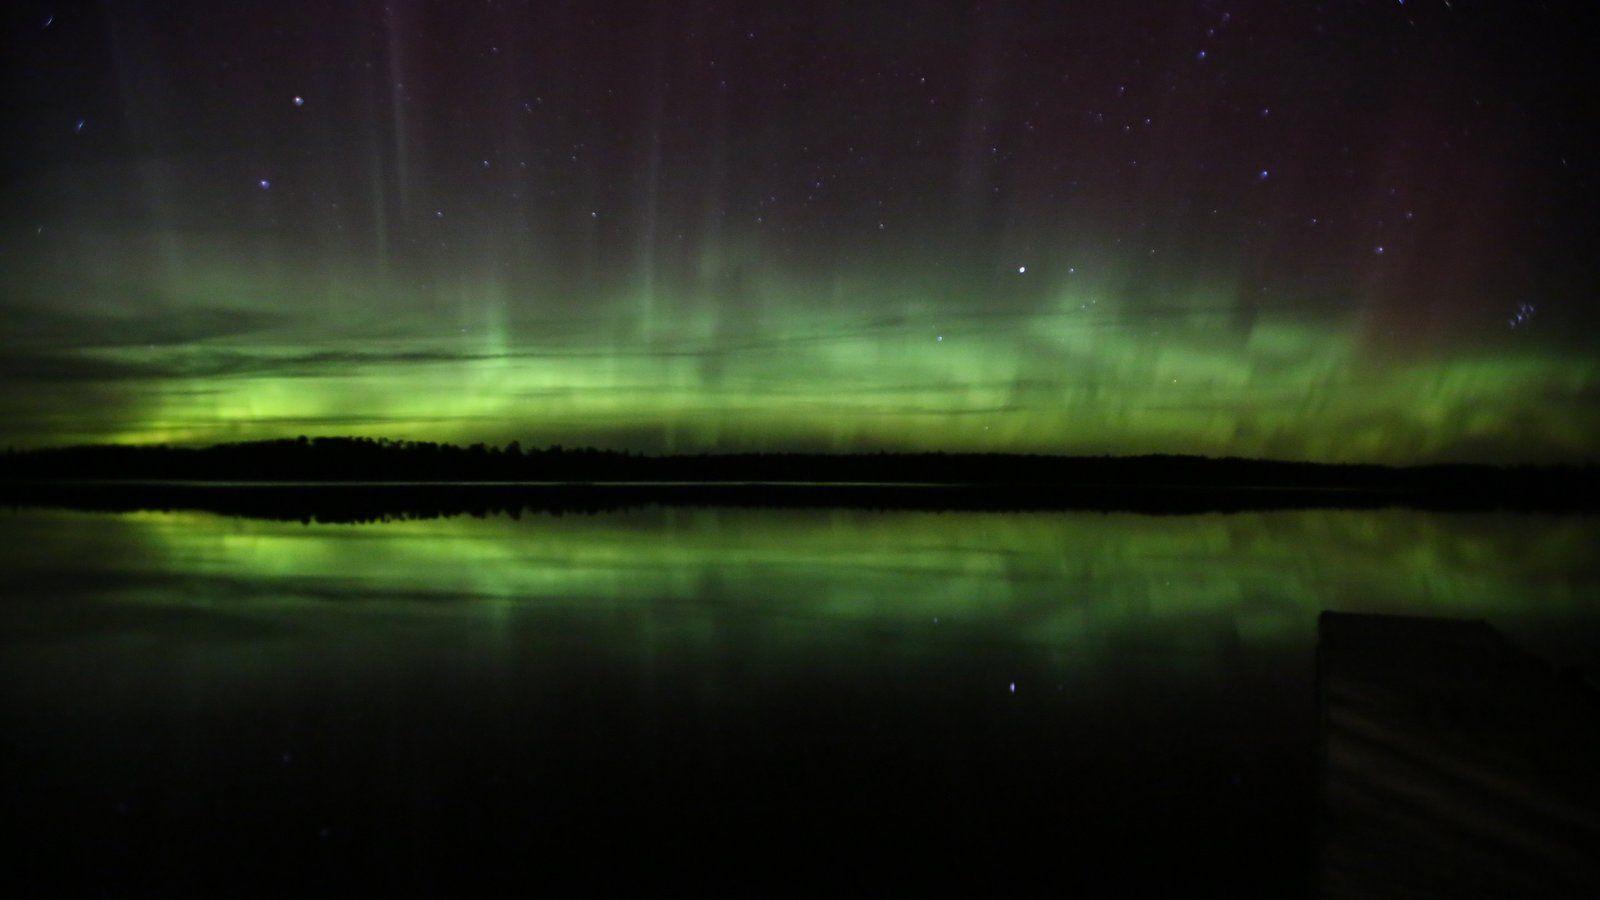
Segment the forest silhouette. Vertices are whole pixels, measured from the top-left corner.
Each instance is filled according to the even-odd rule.
[[[279,519],[359,521],[457,514],[519,513],[525,510],[590,511],[651,503],[953,509],[1121,509],[1160,512],[1319,507],[1366,508],[1394,505],[1446,509],[1593,509],[1600,494],[1596,467],[1545,466],[1505,467],[1459,464],[1400,467],[1161,455],[1108,457],[1001,454],[883,453],[864,454],[754,453],[653,456],[589,448],[523,449],[519,444],[470,446],[354,437],[299,438],[194,447],[97,445],[5,452],[0,462],[0,495],[6,502],[97,509],[194,508]]]

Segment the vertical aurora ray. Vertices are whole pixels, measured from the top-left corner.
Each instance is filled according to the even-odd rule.
[[[186,442],[347,433],[434,440],[585,444],[642,450],[899,449],[1226,454],[1338,461],[1589,461],[1600,430],[1591,248],[1583,223],[1594,192],[1574,174],[1564,124],[1573,116],[1560,10],[1505,19],[1496,11],[1239,9],[1161,19],[1108,4],[1062,16],[964,10],[949,16],[828,4],[802,17],[753,8],[725,16],[694,5],[649,14],[508,11],[466,18],[420,3],[377,15],[290,5],[130,7],[9,30],[20,98],[0,215],[7,249],[0,270],[0,442],[26,446],[74,441]],[[1509,27],[1526,40],[1512,46],[1489,41]]]

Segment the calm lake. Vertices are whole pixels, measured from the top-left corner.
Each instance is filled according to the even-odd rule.
[[[650,507],[601,513],[309,525],[186,512],[95,513],[0,509],[0,718],[8,844],[4,878],[27,887],[215,895],[227,890],[456,892],[498,883],[525,893],[643,883],[649,893],[720,886],[749,892],[901,893],[932,888],[1062,893],[1087,886],[1193,891],[1208,882],[1274,897],[1306,892],[1315,824],[1313,667],[1316,615],[1324,609],[1481,618],[1551,661],[1600,672],[1600,516],[1383,510],[1196,514],[904,512]]]

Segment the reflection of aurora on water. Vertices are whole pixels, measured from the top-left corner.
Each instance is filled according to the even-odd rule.
[[[488,846],[498,860],[527,860],[531,878],[594,880],[548,846],[657,858],[663,872],[693,856],[834,883],[840,858],[929,880],[929,846],[966,860],[991,884],[996,864],[1020,880],[1053,882],[1087,870],[1172,884],[1225,877],[1268,887],[1241,893],[1283,896],[1303,884],[1313,792],[1313,640],[1322,609],[1483,618],[1551,661],[1581,665],[1594,660],[1597,516],[1438,513],[1397,510],[1200,514],[897,512],[650,507],[610,513],[442,518],[354,525],[283,522],[187,513],[84,513],[16,508],[0,516],[0,705],[10,745],[42,775],[24,785],[15,811],[45,868],[105,845],[134,847],[146,868],[220,882],[239,877],[236,859],[272,846],[270,878],[300,883],[311,876],[276,863],[302,842],[372,841],[377,856],[313,855],[311,871],[377,883],[491,870],[459,862]],[[235,855],[193,855],[193,828],[221,801],[239,812],[219,840]],[[1175,868],[1129,866],[1129,851]],[[816,869],[798,846],[827,846]]]
[[[1131,641],[1167,643],[1186,660],[1240,640],[1266,650],[1306,643],[1322,609],[1484,618],[1503,624],[1584,615],[1600,577],[1580,564],[1600,529],[1595,517],[1320,511],[1178,516],[1083,513],[1016,514],[654,509],[593,515],[456,518],[367,525],[306,525],[184,514],[26,513],[41,537],[25,555],[12,544],[3,563],[14,571],[84,568],[91,584],[116,586],[96,598],[118,604],[260,620],[316,621],[335,602],[349,604],[336,618],[371,614],[451,618],[573,616],[637,625],[642,619],[693,630],[735,620],[757,628],[772,651],[801,653],[828,635],[856,640],[876,627],[894,628],[904,647],[932,651],[957,635],[1023,642],[1044,653],[1069,648],[1092,659]]]

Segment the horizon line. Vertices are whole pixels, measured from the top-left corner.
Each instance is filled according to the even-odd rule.
[[[182,452],[204,452],[232,448],[341,442],[407,450],[422,447],[448,448],[468,453],[481,452],[505,456],[514,445],[520,455],[551,454],[596,454],[642,460],[699,459],[750,457],[798,457],[824,459],[867,459],[880,457],[990,459],[1020,458],[1050,460],[1179,460],[1338,468],[1361,468],[1397,471],[1448,468],[1504,470],[1533,469],[1592,469],[1600,465],[1600,459],[1560,462],[1478,462],[1459,460],[1401,463],[1366,461],[1334,462],[1292,458],[1155,451],[1127,453],[1100,453],[1005,450],[879,449],[875,450],[727,449],[661,452],[589,445],[569,445],[559,442],[527,447],[515,439],[499,444],[482,441],[467,443],[360,435],[296,435],[203,443],[144,443],[92,442],[26,447],[7,444],[3,451],[6,456],[24,456],[86,450],[112,450]]]

